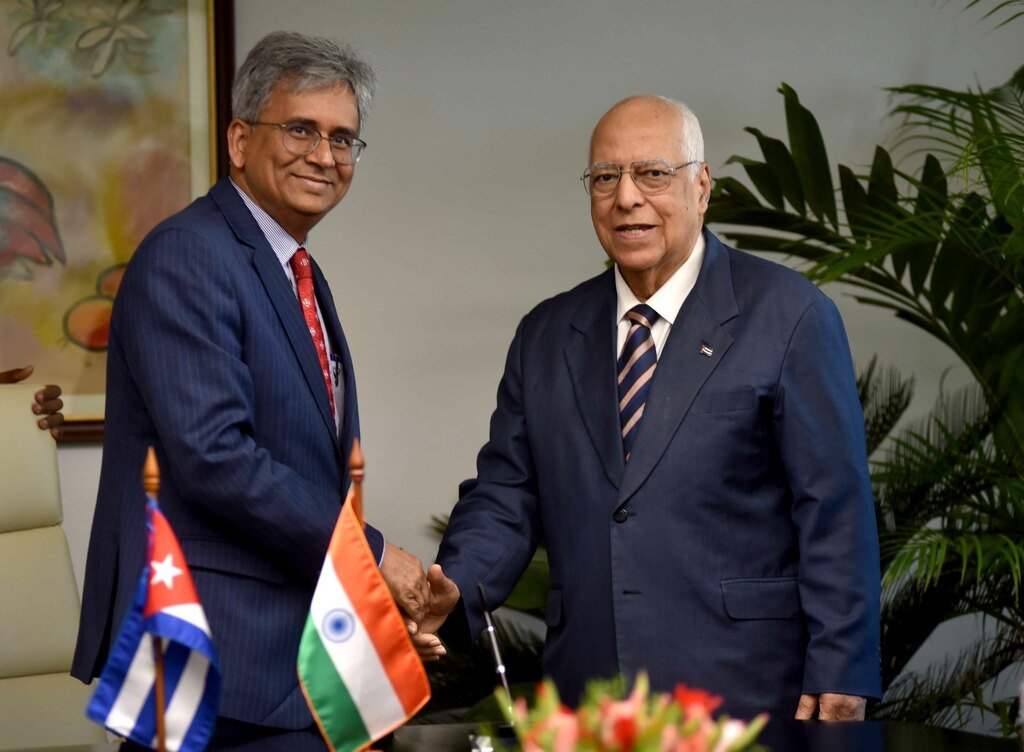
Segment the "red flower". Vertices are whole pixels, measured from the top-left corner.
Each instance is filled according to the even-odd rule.
[[[722,698],[702,690],[679,685],[675,688],[674,699],[667,694],[651,694],[646,673],[637,676],[632,692],[624,699],[614,701],[615,691],[603,685],[591,685],[587,701],[574,713],[561,702],[553,684],[549,681],[539,690],[535,707],[530,711],[522,697],[514,700],[514,710],[507,715],[516,720],[516,733],[524,752],[570,752],[578,747],[603,752],[634,752],[638,744],[644,749],[656,749],[660,752],[731,752],[741,744],[745,750],[763,728],[768,716],[763,714],[750,723],[726,719],[714,720],[712,714],[722,703]]]
[[[620,746],[622,750],[632,750],[637,736],[636,723],[636,719],[631,716],[622,716],[614,719],[613,723],[612,734],[614,741]]]
[[[674,693],[676,704],[684,711],[687,716],[710,716],[721,704],[723,700],[722,696],[712,694],[702,689],[692,689],[683,684],[677,684]]]

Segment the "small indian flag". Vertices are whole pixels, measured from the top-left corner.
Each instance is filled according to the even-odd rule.
[[[310,708],[330,749],[339,752],[361,749],[400,726],[428,702],[431,693],[425,671],[408,634],[404,620],[393,601],[364,536],[350,493],[342,508],[313,597],[298,653],[298,677]]]

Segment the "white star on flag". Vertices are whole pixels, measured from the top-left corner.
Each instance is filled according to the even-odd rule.
[[[173,589],[174,585],[174,578],[182,574],[183,570],[174,565],[172,555],[168,554],[163,561],[155,561],[151,562],[154,574],[150,584],[154,585],[158,583],[163,583],[169,589]]]

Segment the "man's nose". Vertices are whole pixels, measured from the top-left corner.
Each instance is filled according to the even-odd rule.
[[[327,139],[322,138],[313,150],[304,158],[322,167],[327,168],[334,167],[337,163],[333,152]]]
[[[645,196],[633,179],[631,174],[625,172],[621,174],[615,190],[614,197],[617,206],[622,209],[630,209],[641,204],[645,201]]]

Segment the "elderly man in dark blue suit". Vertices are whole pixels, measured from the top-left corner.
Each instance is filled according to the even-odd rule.
[[[309,231],[347,194],[363,147],[360,130],[376,81],[372,69],[333,40],[276,32],[259,42],[238,71],[233,91],[234,118],[227,131],[231,170],[206,196],[152,230],[129,264],[115,304],[110,339],[103,466],[87,565],[81,623],[73,674],[86,682],[99,674],[135,588],[145,553],[144,500],[139,476],[148,445],[155,447],[162,472],[160,503],[180,539],[208,617],[222,668],[222,691],[215,745],[262,740],[284,749],[324,748],[296,681],[296,655],[310,600],[349,481],[347,458],[359,428],[354,371],[330,287],[306,251]],[[419,561],[383,540],[382,534],[368,525],[365,533],[398,604],[417,622],[426,614],[430,591]]]
[[[586,679],[646,670],[658,690],[682,682],[725,695],[725,711],[746,717],[764,709],[788,718],[862,719],[866,698],[879,694],[879,559],[863,428],[846,334],[834,304],[802,275],[726,246],[702,225],[712,186],[698,121],[684,105],[649,95],[619,102],[599,122],[591,138],[590,166],[583,175],[595,231],[615,268],[537,306],[520,324],[511,345],[487,444],[478,457],[478,477],[454,509],[437,558],[458,587],[472,634],[482,628],[478,581],[494,604],[505,599],[540,541],[547,546],[551,576],[544,664],[569,702],[576,702]]]

